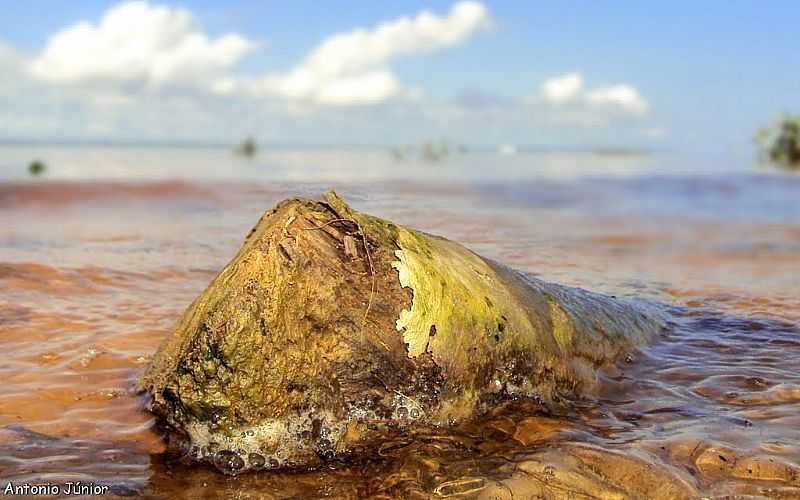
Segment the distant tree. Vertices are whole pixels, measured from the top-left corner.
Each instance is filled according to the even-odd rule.
[[[761,155],[772,162],[786,167],[800,169],[800,115],[784,115],[771,127],[760,130],[756,136],[755,141],[761,148]]]
[[[255,139],[252,137],[247,137],[240,145],[236,147],[235,152],[239,155],[247,157],[253,157],[257,152],[257,147]]]
[[[443,161],[451,154],[451,146],[445,139],[438,141],[427,141],[417,145],[409,145],[390,148],[389,152],[392,158],[396,161],[404,161],[415,157],[422,161],[431,163]],[[465,152],[466,150],[457,149],[458,152]]]
[[[28,167],[28,171],[31,176],[39,176],[43,174],[46,170],[46,165],[42,161],[38,160],[34,160],[29,163]]]

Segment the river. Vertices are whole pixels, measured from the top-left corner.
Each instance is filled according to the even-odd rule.
[[[437,162],[398,160],[379,148],[274,148],[252,159],[236,158],[225,148],[0,145],[0,460],[0,484],[107,484],[109,496],[163,498],[513,498],[528,498],[543,492],[562,498],[628,498],[748,495],[758,498],[800,498],[800,176],[754,166],[752,158],[663,152],[630,154],[538,150],[502,155],[487,151],[459,153]],[[475,251],[543,279],[656,304],[669,319],[669,332],[619,365],[602,370],[594,389],[571,403],[571,412],[554,415],[520,401],[453,429],[426,429],[388,442],[376,456],[354,463],[333,463],[321,470],[223,476],[211,468],[190,466],[164,456],[164,443],[135,385],[150,358],[183,311],[233,255],[262,212],[288,196],[316,197],[333,187],[356,209],[462,242]],[[24,166],[39,157],[49,166],[42,178],[30,179]]]

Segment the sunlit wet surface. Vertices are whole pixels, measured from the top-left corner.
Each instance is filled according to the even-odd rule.
[[[670,159],[599,158],[575,155],[560,159],[517,155],[506,177],[488,153],[468,160],[461,176],[458,162],[424,167],[390,163],[377,153],[339,153],[340,180],[329,166],[316,178],[310,166],[295,168],[288,160],[270,174],[268,163],[218,166],[221,171],[192,180],[192,161],[208,157],[197,151],[167,153],[169,165],[154,163],[158,150],[139,156],[117,151],[115,180],[95,180],[105,160],[85,155],[91,174],[55,173],[53,180],[0,182],[0,412],[0,483],[81,481],[108,484],[112,495],[163,498],[417,498],[440,497],[473,498],[683,498],[734,495],[774,498],[800,498],[800,177],[747,172],[665,175]],[[211,468],[187,466],[164,455],[163,441],[134,386],[148,360],[183,311],[233,255],[262,211],[288,196],[317,196],[330,186],[336,186],[355,208],[463,242],[477,252],[543,278],[619,296],[643,298],[661,305],[671,324],[670,332],[620,365],[603,371],[593,392],[552,414],[527,401],[512,402],[475,421],[450,429],[422,429],[411,435],[390,436],[378,453],[355,463],[334,463],[320,471],[223,476]],[[302,166],[325,160],[323,153],[303,155]],[[137,160],[156,175],[132,176]],[[81,152],[69,150],[60,157],[78,164]],[[614,175],[598,173],[620,161]]]

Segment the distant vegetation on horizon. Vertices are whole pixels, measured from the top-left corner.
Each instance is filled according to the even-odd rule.
[[[754,140],[760,148],[762,158],[780,166],[793,169],[800,169],[800,115],[782,115],[772,126],[759,130]]]

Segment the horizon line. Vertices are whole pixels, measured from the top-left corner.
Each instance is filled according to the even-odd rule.
[[[257,148],[264,150],[305,148],[314,149],[387,149],[422,146],[427,143],[444,143],[457,150],[463,148],[468,152],[495,152],[510,145],[517,152],[551,152],[645,154],[668,151],[664,148],[614,145],[542,144],[516,144],[510,143],[488,144],[468,144],[440,139],[408,143],[381,144],[375,143],[314,143],[292,142],[260,142],[256,139]],[[196,140],[98,139],[46,139],[0,138],[0,146],[36,146],[49,147],[53,146],[74,147],[108,147],[133,148],[137,147],[203,149],[232,149],[238,146],[240,142],[231,142]]]

